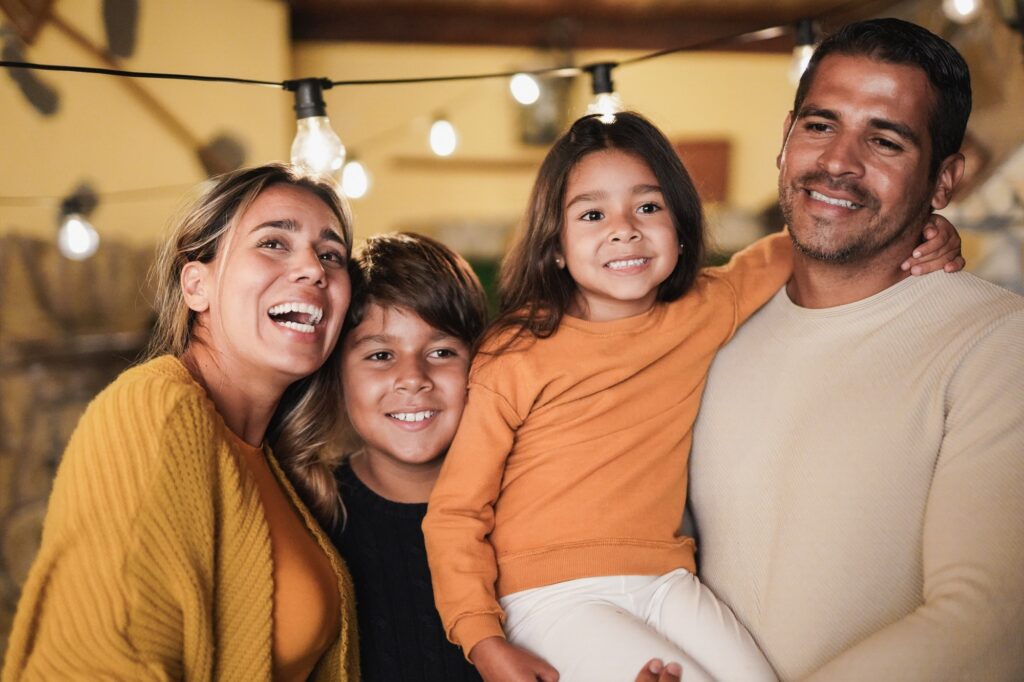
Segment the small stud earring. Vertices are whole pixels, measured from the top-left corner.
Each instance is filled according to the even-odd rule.
[[[556,256],[554,260],[554,261],[556,265],[559,269],[563,269],[564,267],[564,261],[561,256]]]
[[[682,243],[680,243],[679,246],[679,252],[681,253],[684,251],[685,247],[686,246]]]

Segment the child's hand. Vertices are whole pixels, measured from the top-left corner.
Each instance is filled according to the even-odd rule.
[[[645,666],[637,676],[634,682],[679,682],[682,674],[682,670],[678,663],[670,663],[666,665],[659,659],[651,659]]]
[[[502,637],[494,636],[482,640],[473,646],[469,654],[470,659],[485,682],[557,682],[560,674],[545,661],[531,653],[510,643]]]
[[[926,241],[916,248],[911,257],[902,263],[901,269],[905,271],[909,270],[912,275],[922,275],[941,269],[947,272],[955,272],[964,268],[965,262],[960,252],[961,242],[959,234],[951,223],[939,214],[932,214],[923,232]]]

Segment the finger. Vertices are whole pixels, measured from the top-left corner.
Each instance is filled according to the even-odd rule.
[[[966,260],[961,256],[959,256],[952,261],[946,264],[943,268],[944,271],[949,272],[956,272],[961,270],[966,267]]]
[[[542,682],[558,682],[559,678],[559,674],[557,670],[549,665],[545,665],[538,673],[537,676]]]
[[[655,658],[647,662],[635,679],[635,682],[660,682],[659,675],[663,672],[664,665],[661,659]]]
[[[955,232],[945,232],[935,231],[931,237],[926,237],[926,241],[916,247],[912,254],[912,258],[921,258],[926,256],[946,247],[952,243],[959,245],[959,238]]]
[[[682,675],[682,669],[679,663],[668,663],[659,678],[658,682],[679,682]]]

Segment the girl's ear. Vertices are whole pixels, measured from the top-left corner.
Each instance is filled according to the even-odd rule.
[[[209,269],[206,264],[196,261],[190,261],[183,266],[180,278],[180,282],[185,302],[190,309],[198,313],[206,311],[210,306],[208,291],[209,285]]]

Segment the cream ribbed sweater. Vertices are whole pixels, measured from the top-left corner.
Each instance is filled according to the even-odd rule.
[[[205,393],[179,361],[167,355],[125,372],[91,403],[71,439],[54,482],[40,550],[24,587],[3,667],[3,682],[20,679],[225,680],[270,680],[273,590],[270,536],[255,483],[240,467],[225,425]],[[352,586],[346,569],[271,457],[272,469],[329,558],[337,575],[342,607],[340,637],[322,657],[313,677],[319,680],[356,680],[358,673]]]
[[[940,273],[906,280],[868,299],[835,308],[813,310],[796,307],[783,290],[739,331],[714,362],[695,431],[691,463],[690,503],[697,523],[700,577],[748,628],[782,679],[938,681],[945,680],[1024,680],[1024,299],[964,273]]]
[[[677,534],[683,503],[691,431],[710,362],[721,345],[790,275],[793,251],[788,233],[765,238],[736,256],[727,267],[703,272],[687,295],[672,303],[659,303],[642,315],[600,323],[566,316],[554,335],[495,357],[480,351],[472,371],[467,406],[429,503],[424,530],[436,601],[447,635],[468,653],[481,638],[502,634],[497,597],[530,588],[579,578],[609,575],[658,575],[682,567],[694,570],[692,539]]]

